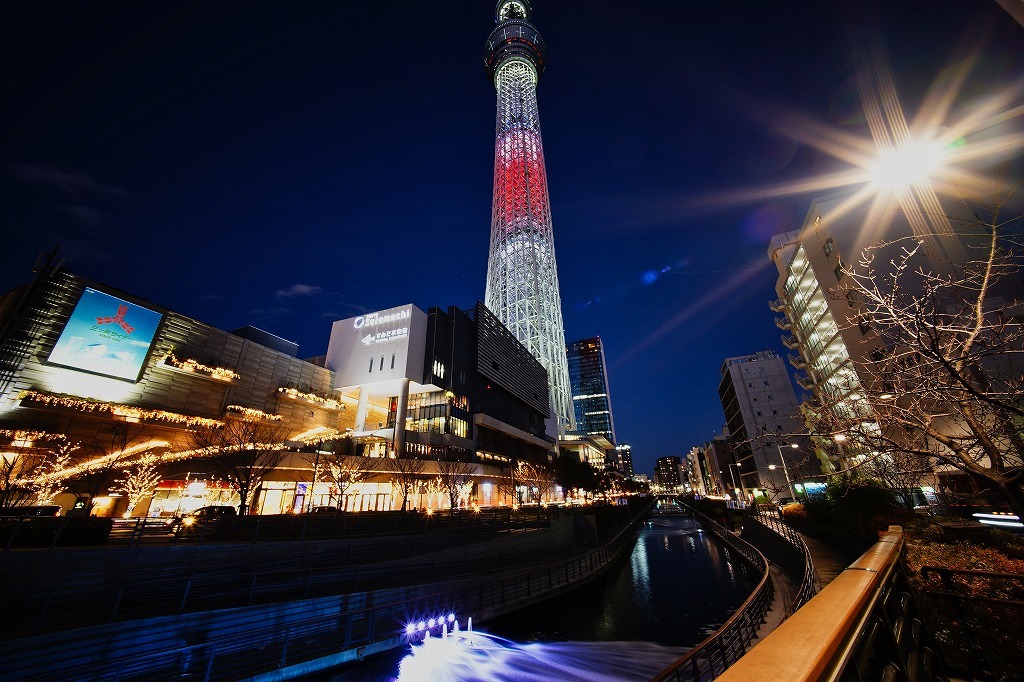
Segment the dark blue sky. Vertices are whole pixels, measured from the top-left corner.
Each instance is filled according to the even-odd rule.
[[[0,290],[27,281],[36,254],[60,246],[70,270],[224,329],[251,324],[297,342],[303,357],[322,354],[333,319],[407,303],[468,307],[483,296],[489,235],[495,95],[482,66],[483,44],[493,23],[491,1],[393,2],[218,3],[20,3],[5,10],[0,209],[4,233]],[[618,436],[632,445],[638,471],[651,473],[655,457],[681,454],[717,433],[724,419],[716,393],[722,359],[767,348],[782,351],[770,309],[776,271],[765,255],[770,235],[799,227],[813,193],[730,202],[705,201],[711,197],[844,168],[844,163],[779,133],[794,112],[831,127],[867,136],[853,80],[855,47],[867,39],[885,47],[903,104],[911,111],[967,39],[979,41],[979,62],[959,96],[965,106],[1024,72],[1024,30],[994,2],[975,0],[857,2],[709,2],[536,0],[533,20],[548,43],[548,70],[540,81],[539,96],[567,340],[600,334],[605,343]]]

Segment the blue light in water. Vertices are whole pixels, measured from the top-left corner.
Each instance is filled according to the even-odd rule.
[[[573,642],[520,644],[483,632],[463,632],[440,638],[430,638],[414,646],[411,653],[401,660],[397,682],[448,682],[454,680],[486,680],[490,682],[540,682],[550,680],[570,682],[611,682],[615,680],[649,678],[678,658],[685,649],[646,642]]]
[[[649,285],[653,284],[658,278],[658,273],[652,270],[648,270],[642,274],[642,280],[644,284]]]

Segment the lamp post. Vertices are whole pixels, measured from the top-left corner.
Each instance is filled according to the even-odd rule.
[[[777,447],[782,465],[785,477],[790,493],[791,499],[795,502],[797,499],[794,488],[789,475],[785,459],[781,449],[781,444],[777,444]],[[788,446],[794,449],[798,449],[799,445],[794,443]],[[772,465],[768,468],[775,469],[774,465]]]

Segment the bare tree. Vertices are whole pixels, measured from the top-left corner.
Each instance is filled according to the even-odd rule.
[[[471,483],[475,468],[473,464],[467,462],[449,459],[439,459],[437,463],[439,484],[448,497],[452,514],[458,508],[460,498],[464,496],[467,485]]]
[[[129,502],[125,514],[127,518],[143,499],[151,496],[162,479],[159,464],[159,458],[155,455],[149,454],[136,459],[126,466],[121,477],[114,481],[114,489],[124,494]]]
[[[191,448],[205,452],[204,460],[215,475],[229,485],[240,497],[238,515],[245,515],[251,506],[256,491],[266,476],[274,470],[284,457],[283,442],[287,431],[280,422],[272,421],[256,416],[244,416],[240,418],[227,418],[222,426],[197,426],[188,434]]]
[[[354,455],[351,439],[345,439],[332,441],[328,450],[320,450],[317,464],[318,478],[322,481],[331,483],[337,492],[337,505],[339,509],[344,507],[344,496],[347,490],[353,485],[364,481],[370,474],[372,470],[368,458]]]
[[[999,215],[1007,201],[1002,199],[984,214],[964,204],[969,220],[959,222],[958,236],[972,253],[958,262],[937,263],[929,249],[931,236],[891,240],[866,249],[856,269],[848,269],[844,285],[835,293],[856,304],[856,320],[875,349],[857,368],[858,382],[847,386],[846,396],[824,405],[814,430],[826,440],[840,434],[846,460],[867,468],[870,463],[879,476],[898,468],[903,474],[935,467],[961,471],[982,491],[997,491],[1016,513],[1024,518],[1024,439],[1021,432],[1024,412],[1024,310],[1021,301],[1019,275],[1022,261],[1021,216],[1006,221]],[[1010,298],[999,297],[1005,287]]]
[[[393,487],[402,497],[401,510],[406,512],[409,495],[414,485],[426,467],[426,460],[398,457],[385,459],[387,471],[391,474],[391,482]]]
[[[518,478],[526,489],[526,497],[532,503],[537,505],[537,517],[540,517],[541,503],[545,495],[555,484],[555,474],[551,467],[529,462],[520,463]]]

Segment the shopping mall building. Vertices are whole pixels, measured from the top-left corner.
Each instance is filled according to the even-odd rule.
[[[556,442],[544,432],[549,408],[547,372],[482,303],[470,310],[431,308],[428,312],[406,305],[334,322],[326,356],[299,360],[297,345],[252,327],[224,331],[112,288],[45,266],[32,283],[0,297],[0,446],[8,463],[20,457],[55,458],[55,443],[74,442],[80,473],[84,458],[128,468],[138,457],[158,456],[162,480],[150,500],[131,510],[134,515],[165,515],[208,504],[238,504],[238,497],[193,448],[192,430],[241,418],[265,419],[280,424],[287,453],[257,489],[251,511],[266,514],[297,512],[321,505],[360,510],[387,510],[399,505],[387,460],[398,458],[423,460],[408,505],[440,509],[450,504],[436,484],[438,460],[464,462],[472,485],[466,485],[462,504],[494,505],[511,503],[515,487],[510,471],[521,462],[548,462]],[[363,463],[363,479],[340,493],[331,483],[313,483],[318,451],[343,439]],[[95,513],[122,514],[128,504],[114,486],[91,496]],[[82,502],[80,488],[55,500],[67,509]]]

